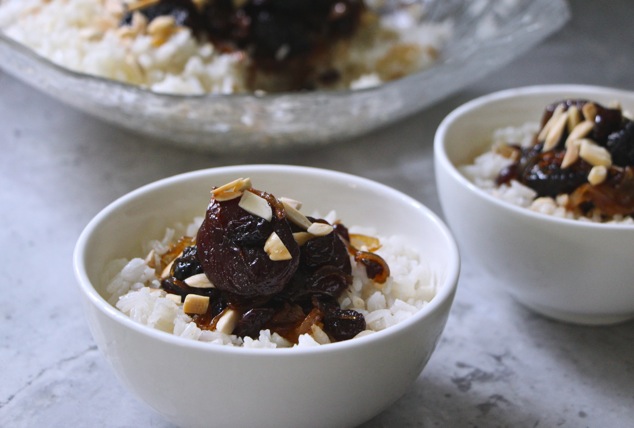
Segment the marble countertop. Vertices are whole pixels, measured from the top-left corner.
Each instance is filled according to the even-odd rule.
[[[284,163],[330,168],[368,177],[404,191],[441,214],[432,168],[432,143],[435,129],[444,116],[460,104],[482,94],[509,87],[548,83],[581,83],[634,89],[634,33],[631,22],[634,6],[630,0],[604,2],[572,0],[572,21],[562,30],[519,59],[438,104],[396,124],[362,138],[334,146],[290,152],[231,155],[194,154],[175,148],[157,145],[60,104],[0,72],[0,225],[2,291],[0,301],[0,427],[82,426],[107,427],[170,426],[158,414],[127,392],[118,382],[92,340],[86,324],[72,270],[71,256],[75,241],[85,224],[104,206],[129,191],[160,178],[200,168],[243,163]],[[440,344],[421,376],[402,399],[363,426],[367,428],[390,427],[619,427],[634,426],[634,322],[606,327],[584,327],[554,322],[531,313],[495,287],[472,264],[468,254],[463,254],[463,268],[456,300]]]

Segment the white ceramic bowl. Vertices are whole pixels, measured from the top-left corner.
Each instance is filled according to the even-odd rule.
[[[90,328],[97,343],[120,379],[131,391],[171,421],[182,426],[282,427],[303,426],[354,426],[376,415],[402,395],[418,376],[432,354],[444,327],[456,288],[459,271],[459,257],[455,243],[447,228],[432,212],[408,196],[375,182],[342,173],[302,167],[265,165],[227,167],[198,171],[162,180],[139,189],[115,201],[92,220],[79,238],[74,255],[75,271],[81,290]],[[349,224],[373,226],[383,235],[402,234],[420,252],[436,274],[439,289],[433,300],[411,318],[385,330],[368,336],[314,348],[276,349],[249,349],[212,345],[181,338],[137,324],[106,302],[99,279],[106,263],[114,258],[139,255],[141,241],[162,236],[165,227],[203,214],[208,205],[210,186],[222,184],[241,176],[250,176],[257,188],[303,200],[305,212],[335,208],[339,217]]]
[[[527,122],[539,122],[545,105],[566,98],[586,98],[605,104],[618,99],[625,110],[634,111],[634,93],[608,88],[573,85],[548,85],[507,90],[479,98],[465,104],[448,115],[438,128],[435,139],[435,169],[439,196],[447,222],[454,233],[465,258],[471,259],[520,302],[538,312],[559,320],[585,324],[608,324],[634,317],[634,264],[631,257],[634,252],[634,226],[589,223],[558,218],[509,204],[483,191],[463,176],[458,167],[472,163],[475,157],[490,149],[493,130],[508,126],[519,126]]]

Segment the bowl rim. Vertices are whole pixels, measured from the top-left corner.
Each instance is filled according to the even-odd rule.
[[[384,341],[389,337],[411,327],[439,310],[447,301],[451,305],[457,286],[460,270],[460,257],[457,244],[448,228],[439,217],[424,205],[411,197],[395,189],[369,179],[342,172],[312,167],[270,164],[255,164],[253,165],[240,165],[201,169],[172,176],[147,184],[120,197],[109,204],[90,220],[81,233],[76,243],[73,253],[73,271],[82,293],[95,308],[113,321],[157,341],[163,342],[169,345],[209,352],[217,352],[248,356],[255,355],[284,356],[330,353],[361,347],[371,343]],[[325,174],[337,179],[351,181],[359,185],[372,186],[382,192],[390,193],[420,211],[441,233],[447,244],[449,254],[446,277],[438,284],[437,292],[431,300],[409,318],[378,332],[350,340],[317,346],[282,348],[248,348],[213,344],[184,338],[137,323],[110,304],[96,291],[87,274],[84,254],[90,239],[102,222],[108,218],[114,211],[148,192],[208,175],[221,174],[270,173],[279,172],[279,169],[296,174],[320,175]]]
[[[486,106],[514,98],[532,96],[582,93],[584,97],[590,97],[594,95],[608,95],[621,96],[625,95],[634,101],[634,92],[618,88],[594,85],[572,84],[546,84],[517,87],[494,92],[473,99],[459,106],[449,113],[441,122],[436,131],[434,138],[434,155],[438,168],[444,169],[451,177],[455,181],[481,199],[505,211],[536,221],[540,221],[563,227],[623,231],[634,228],[633,224],[601,223],[559,217],[534,211],[512,204],[494,196],[483,190],[461,173],[449,158],[446,151],[447,135],[450,129],[467,114]]]

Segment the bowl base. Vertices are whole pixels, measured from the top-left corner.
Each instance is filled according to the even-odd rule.
[[[608,325],[620,323],[627,321],[634,318],[634,313],[608,314],[594,314],[570,312],[552,308],[532,303],[523,302],[515,299],[521,304],[530,310],[548,318],[563,322],[574,324],[593,326]]]

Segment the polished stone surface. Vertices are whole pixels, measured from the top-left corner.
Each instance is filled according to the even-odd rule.
[[[307,165],[340,170],[374,179],[408,193],[440,214],[432,167],[432,145],[434,130],[445,115],[463,102],[489,92],[510,87],[546,83],[582,83],[634,89],[634,32],[632,28],[634,5],[630,0],[610,1],[572,0],[572,20],[564,29],[516,61],[439,104],[369,136],[335,146],[292,152],[261,153],[224,156],[191,153],[153,143],[130,133],[112,127],[50,99],[0,72],[0,246],[0,272],[3,282],[0,297],[0,427],[139,427],[169,427],[168,423],[121,387],[95,345],[85,324],[70,259],[75,241],[87,221],[109,202],[131,190],[162,177],[201,168],[242,163],[278,163]],[[463,254],[463,270],[455,303],[436,354],[407,394],[364,427],[631,427],[634,420],[634,322],[606,327],[582,327],[555,322],[530,313],[497,288],[470,261],[469,254]]]

